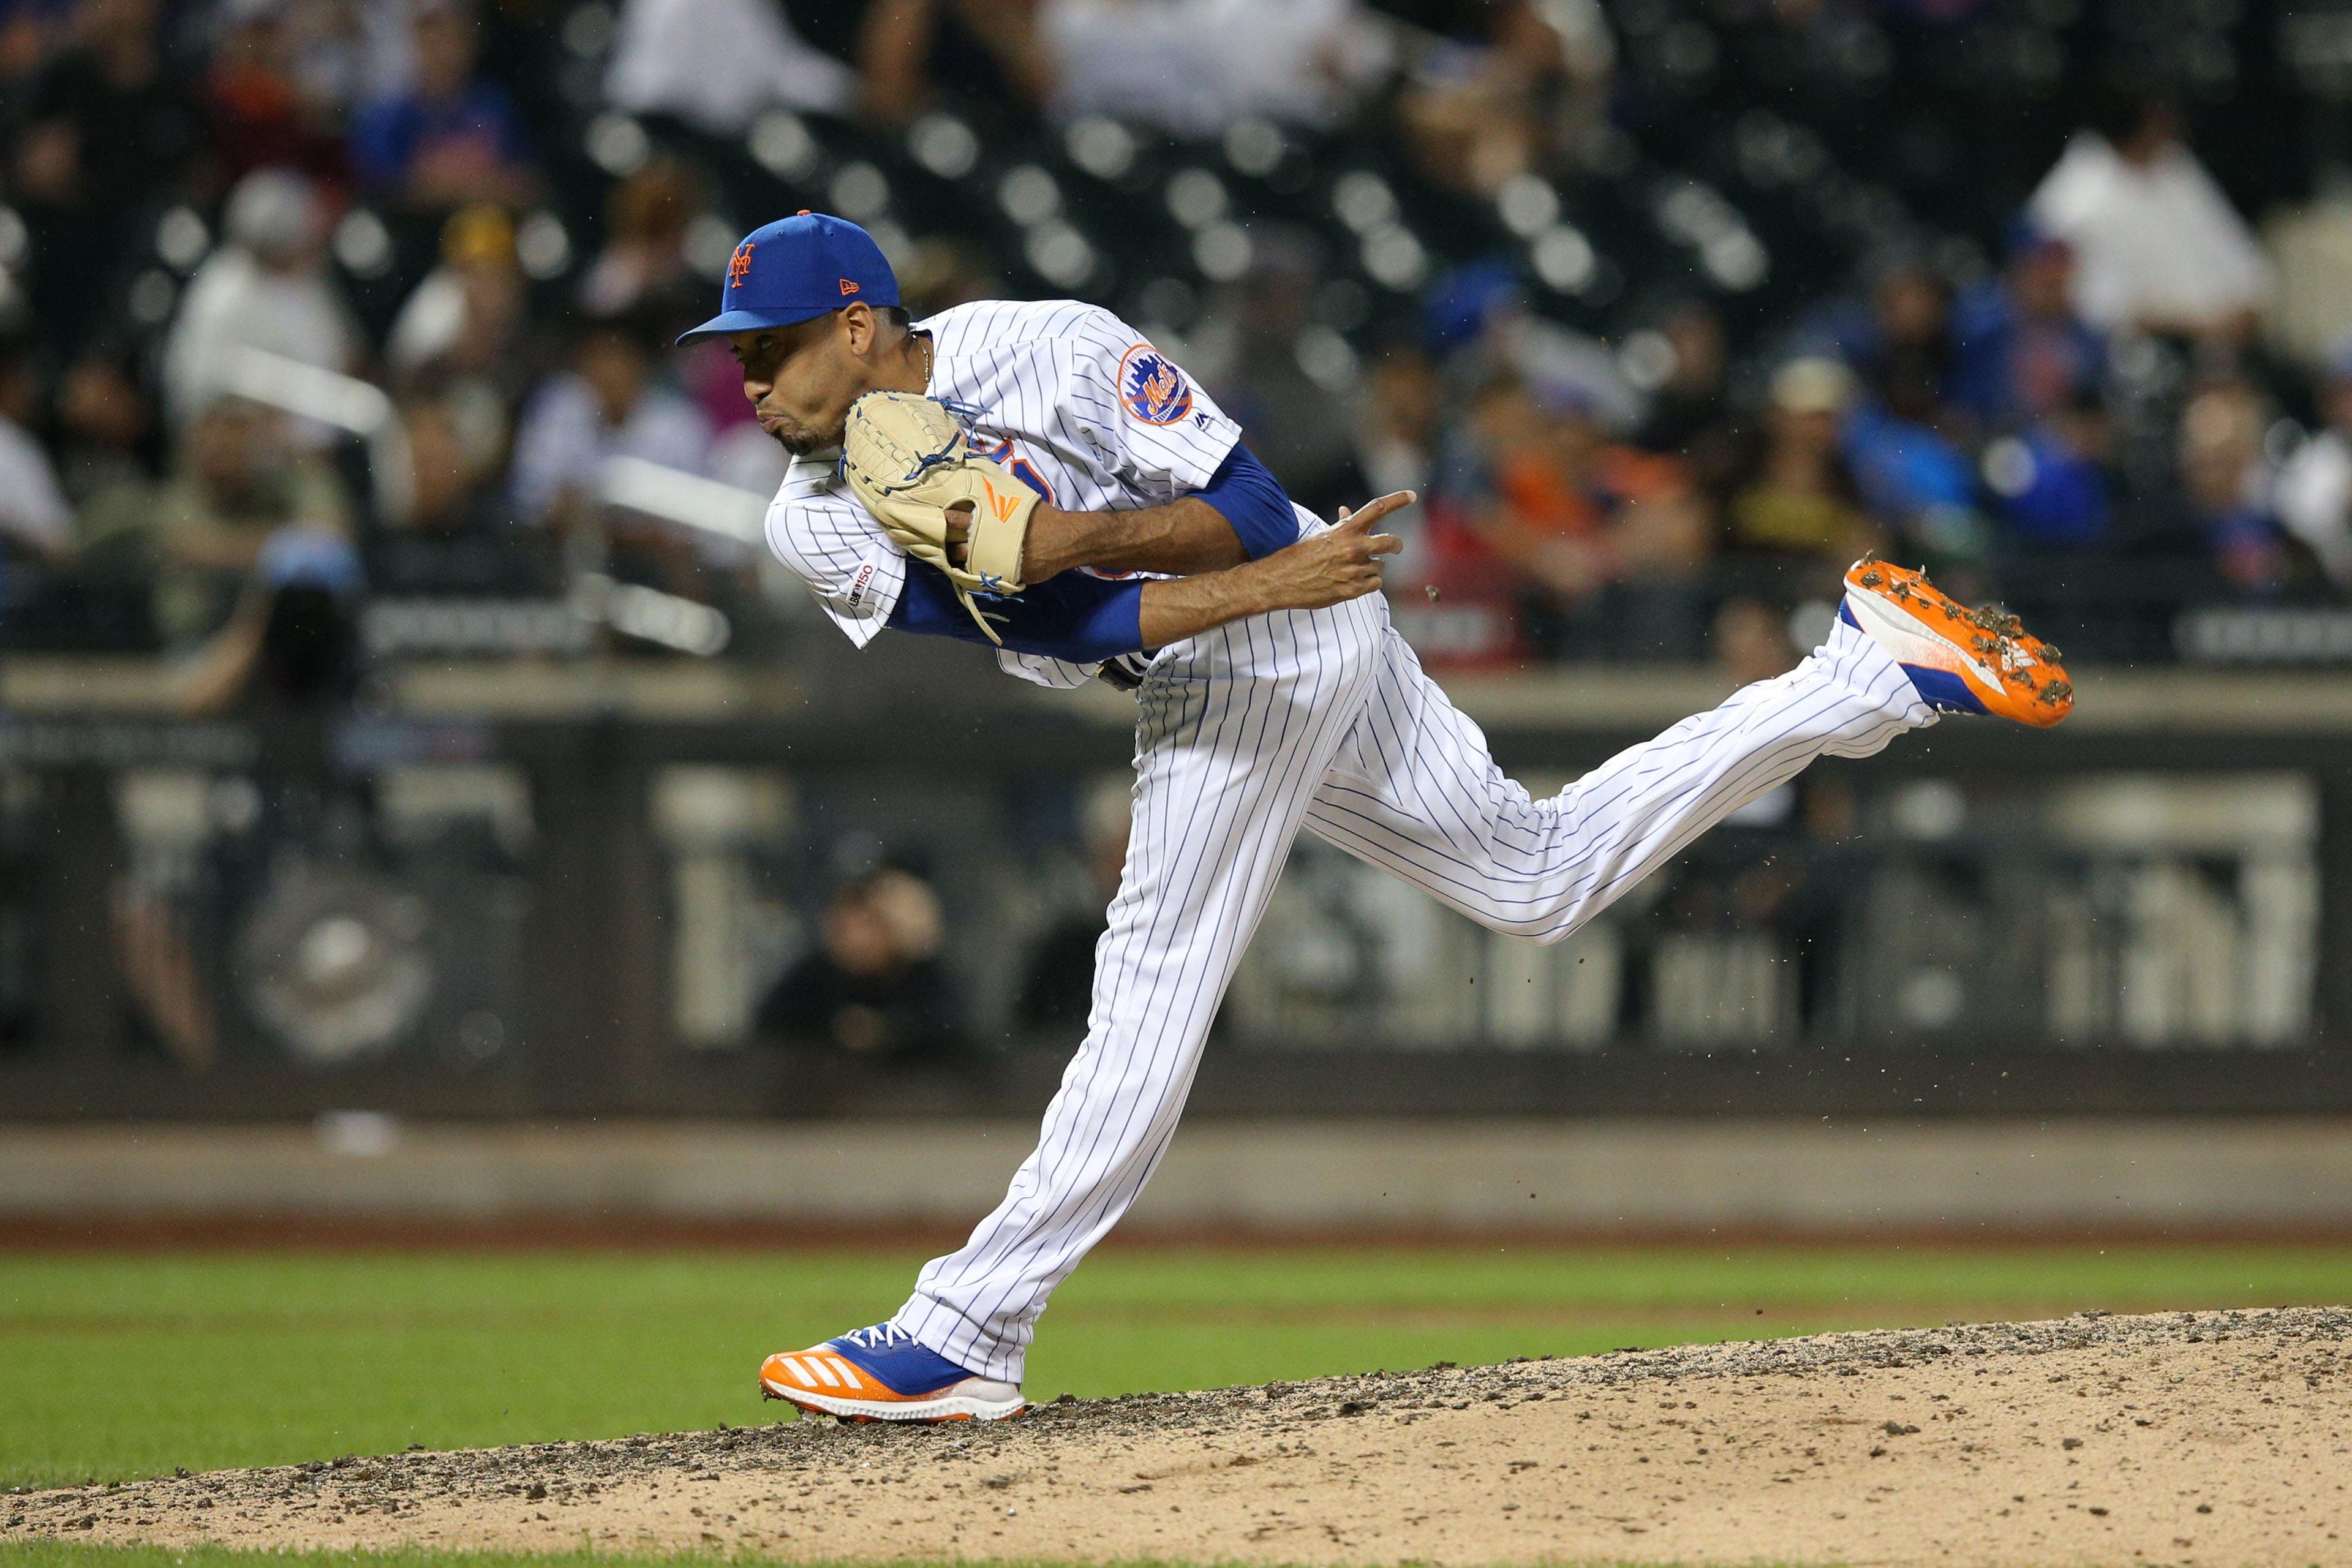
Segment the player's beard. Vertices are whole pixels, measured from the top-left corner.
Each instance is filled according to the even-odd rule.
[[[794,457],[808,458],[839,446],[841,437],[838,432],[829,438],[812,428],[786,417],[771,433],[774,439]]]

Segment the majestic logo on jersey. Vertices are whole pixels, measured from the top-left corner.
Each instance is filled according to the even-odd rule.
[[[1129,414],[1144,423],[1161,426],[1173,424],[1184,418],[1192,409],[1192,391],[1182,373],[1147,342],[1133,345],[1122,359],[1119,375],[1120,397]]]
[[[728,281],[730,288],[740,286],[749,276],[754,247],[751,242],[747,241],[739,245],[730,260],[728,270]]]

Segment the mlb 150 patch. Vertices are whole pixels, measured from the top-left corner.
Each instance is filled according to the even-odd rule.
[[[1189,383],[1178,368],[1148,342],[1138,342],[1122,358],[1119,375],[1120,395],[1128,412],[1144,423],[1165,426],[1180,421],[1192,410],[1192,397]]]

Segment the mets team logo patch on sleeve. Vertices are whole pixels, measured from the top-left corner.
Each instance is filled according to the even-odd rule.
[[[1192,408],[1191,386],[1181,371],[1148,342],[1139,342],[1127,351],[1120,364],[1119,384],[1121,399],[1128,411],[1143,423],[1164,426],[1181,420]]]

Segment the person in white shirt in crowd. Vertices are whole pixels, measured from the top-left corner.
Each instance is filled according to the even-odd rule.
[[[2189,336],[2246,337],[2273,284],[2273,268],[2246,224],[2186,143],[2179,110],[2169,100],[2153,94],[2119,94],[2095,128],[2078,132],[2029,202],[2028,215],[2042,230],[2069,243],[2074,253],[2074,297],[2078,311],[2090,324],[2106,331],[2132,328]]]
[[[440,264],[425,275],[401,307],[385,338],[385,364],[394,374],[405,376],[455,358],[471,362],[493,358],[510,346],[520,324],[527,287],[516,260],[514,226],[502,208],[483,204],[460,209],[442,226]]]
[[[613,457],[630,457],[699,475],[704,473],[711,431],[703,414],[660,377],[649,325],[625,316],[593,322],[579,340],[572,369],[550,376],[532,395],[520,418],[509,481],[518,516],[529,522],[567,527],[591,515],[600,491],[603,466]]]
[[[238,350],[259,350],[326,370],[348,374],[359,360],[362,342],[348,305],[325,260],[328,206],[314,182],[289,170],[264,168],[247,175],[230,194],[224,215],[225,243],[199,267],[188,287],[164,350],[162,376],[167,415],[176,426],[229,389]],[[326,437],[322,428],[298,432],[307,444],[320,445]]]
[[[1055,71],[1054,110],[1069,118],[1098,113],[1191,136],[1216,135],[1245,115],[1324,128],[1335,123],[1394,66],[1391,31],[1355,0],[1045,0],[1036,23]]]
[[[293,74],[308,102],[334,108],[339,117],[363,104],[398,96],[414,87],[417,63],[413,31],[415,7],[411,0],[236,0],[223,9],[229,15],[274,7],[281,16],[288,31]]]
[[[2273,504],[2283,526],[2312,550],[2331,581],[2341,589],[2352,591],[2352,339],[2346,340],[2332,357],[2317,396],[2325,426],[2284,462],[2273,488]]]
[[[636,113],[668,113],[717,136],[740,135],[761,111],[776,107],[844,113],[856,100],[856,77],[850,66],[814,48],[797,33],[776,0],[625,0],[605,79],[606,98],[614,107]]]
[[[460,431],[469,462],[485,467],[503,458],[509,433],[509,412],[524,390],[520,361],[529,285],[518,264],[513,221],[497,206],[478,205],[455,212],[442,227],[442,262],[423,279],[396,315],[385,340],[384,359],[397,389],[429,384]]]

